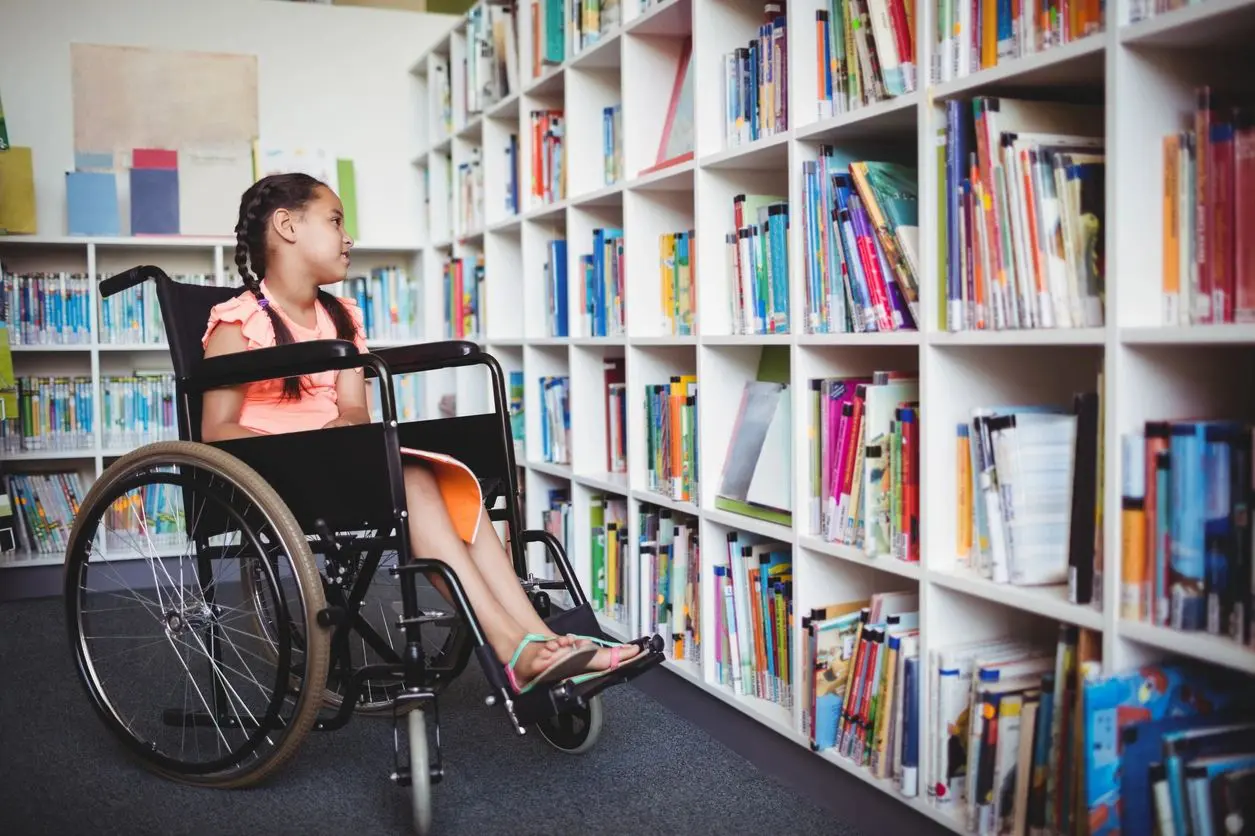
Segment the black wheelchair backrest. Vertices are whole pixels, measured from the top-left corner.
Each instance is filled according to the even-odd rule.
[[[203,356],[202,339],[208,325],[210,311],[214,305],[227,301],[245,291],[242,285],[230,287],[196,285],[175,281],[159,268],[151,266],[139,266],[104,280],[100,288],[101,294],[106,297],[151,279],[155,284],[174,371],[180,392],[180,438],[187,440],[200,440],[201,397],[183,398],[181,383],[194,377]]]

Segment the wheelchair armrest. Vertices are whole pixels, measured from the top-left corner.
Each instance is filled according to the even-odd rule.
[[[327,371],[369,366],[378,374],[388,372],[379,359],[370,354],[361,354],[351,341],[333,339],[300,342],[218,356],[202,360],[195,374],[188,382],[189,387],[200,391],[267,380],[313,374]]]
[[[480,346],[474,342],[461,340],[450,340],[395,347],[372,349],[371,353],[383,360],[394,375],[440,369],[452,364],[461,365],[472,361],[482,353]]]

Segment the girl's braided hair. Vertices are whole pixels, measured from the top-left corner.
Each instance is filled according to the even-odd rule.
[[[259,282],[266,274],[266,229],[272,215],[279,208],[295,211],[302,209],[314,198],[318,188],[326,184],[302,172],[268,175],[254,183],[242,196],[236,230],[235,262],[245,287],[253,293],[271,320],[277,346],[293,342],[293,335],[280,315],[264,298]],[[353,341],[356,330],[355,323],[339,298],[321,289],[316,297],[332,319],[339,339]],[[302,380],[296,377],[284,378],[280,399],[299,399],[303,389]]]

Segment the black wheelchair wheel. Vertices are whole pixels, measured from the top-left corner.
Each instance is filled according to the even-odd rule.
[[[582,754],[590,750],[596,743],[599,738],[604,720],[604,712],[602,696],[598,694],[589,699],[586,708],[554,715],[538,722],[536,728],[544,739],[557,749],[569,754]]]
[[[254,470],[226,452],[208,445],[178,441],[147,445],[117,460],[92,486],[75,517],[66,556],[65,592],[69,637],[79,677],[105,725],[145,766],[171,779],[200,786],[237,787],[262,782],[293,755],[317,718],[328,661],[328,633],[316,620],[325,603],[322,585],[306,539],[284,502]],[[270,635],[256,635],[257,599],[238,582],[243,573],[251,575],[274,625]]]

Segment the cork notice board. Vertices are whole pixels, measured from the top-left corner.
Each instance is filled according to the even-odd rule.
[[[218,145],[252,141],[258,133],[257,58],[251,55],[160,50],[142,47],[71,44],[75,151],[97,152],[126,151],[136,148],[176,149],[190,145]]]

